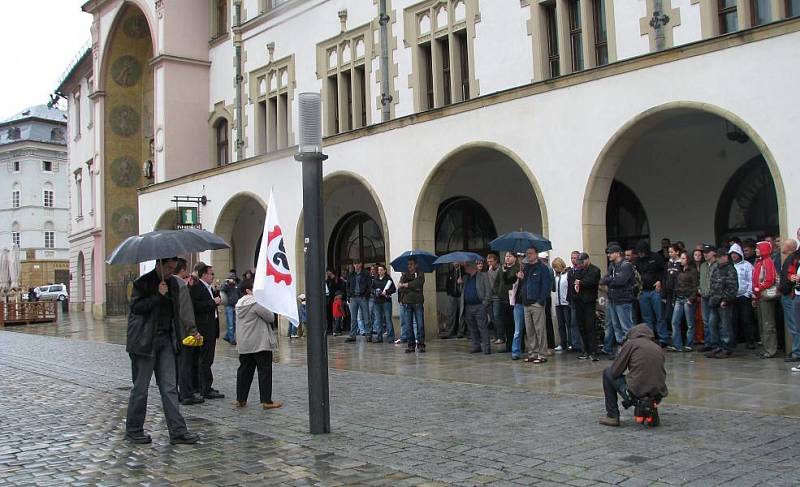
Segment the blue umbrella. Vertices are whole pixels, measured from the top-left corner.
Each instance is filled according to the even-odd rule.
[[[390,263],[396,272],[406,272],[409,259],[414,259],[417,264],[417,269],[423,273],[434,272],[433,262],[438,258],[435,254],[420,250],[412,250],[401,253],[402,254],[393,260]]]
[[[454,263],[476,262],[479,261],[484,260],[484,257],[476,253],[461,251],[455,251],[439,257],[432,263],[435,265]]]
[[[539,252],[547,251],[552,249],[552,245],[549,240],[540,235],[522,231],[515,231],[500,236],[490,242],[490,249],[497,251],[505,251],[519,253],[523,253],[532,246],[536,248]]]

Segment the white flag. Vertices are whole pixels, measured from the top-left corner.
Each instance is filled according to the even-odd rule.
[[[254,281],[253,291],[257,302],[273,312],[284,316],[295,325],[299,323],[295,281],[291,272],[281,227],[278,220],[273,192],[271,191],[268,204],[266,221],[261,243]]]

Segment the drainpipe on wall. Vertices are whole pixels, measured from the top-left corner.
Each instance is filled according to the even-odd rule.
[[[390,120],[390,105],[392,101],[392,97],[389,92],[390,88],[389,83],[389,67],[388,44],[389,42],[387,25],[390,19],[387,13],[387,0],[380,0],[379,5],[380,10],[379,17],[380,32],[381,54],[380,58],[381,74],[381,89],[382,121],[385,122]]]
[[[235,102],[236,136],[235,147],[236,145],[236,161],[240,161],[244,158],[243,151],[244,142],[243,137],[242,87],[243,78],[242,73],[242,61],[241,34],[239,28],[241,24],[241,0],[234,1],[234,26],[233,30],[234,34],[235,64]]]

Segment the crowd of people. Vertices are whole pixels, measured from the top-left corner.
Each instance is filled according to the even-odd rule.
[[[784,325],[793,338],[786,346],[786,362],[800,362],[800,335],[797,328],[800,305],[797,268],[800,257],[797,240],[765,237],[758,241],[733,238],[724,245],[698,244],[691,249],[682,242],[663,239],[659,251],[653,251],[646,240],[624,247],[617,242],[608,243],[606,269],[603,273],[586,252],[572,251],[568,265],[560,256],[551,261],[532,246],[523,254],[490,252],[478,262],[455,263],[448,269],[444,287],[446,315],[439,338],[469,338],[471,353],[509,352],[512,359],[543,365],[554,353],[575,352],[581,360],[597,361],[602,354],[613,360],[634,324],[647,324],[657,341],[667,352],[703,352],[707,358],[725,359],[731,356],[741,342],[747,350],[758,350],[757,355],[766,359],[776,357],[782,341]],[[327,268],[325,287],[328,306],[328,334],[339,335],[347,331],[349,343],[362,334],[368,342],[406,344],[406,352],[425,352],[423,287],[426,279],[412,260],[396,286],[383,264],[366,267],[359,261],[341,276]],[[392,295],[397,291],[400,307],[400,336],[395,339],[391,318]]]

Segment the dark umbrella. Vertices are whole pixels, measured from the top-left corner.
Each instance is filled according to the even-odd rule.
[[[409,259],[414,259],[417,265],[418,270],[424,273],[433,272],[434,268],[433,263],[438,257],[434,254],[429,252],[418,250],[412,250],[401,253],[402,254],[390,262],[396,272],[404,272],[407,270],[407,266]]]
[[[490,249],[497,251],[505,251],[519,253],[523,253],[532,246],[536,248],[538,252],[544,252],[552,249],[552,245],[550,241],[544,237],[540,235],[522,231],[515,231],[500,236],[490,242]]]
[[[139,235],[129,237],[114,250],[106,261],[109,264],[135,264],[143,262],[210,250],[226,249],[231,247],[222,238],[208,231],[196,229],[185,229],[183,230],[159,230]]]
[[[455,263],[460,263],[475,262],[485,260],[482,256],[476,253],[463,251],[455,251],[439,257],[432,264],[437,265]]]

